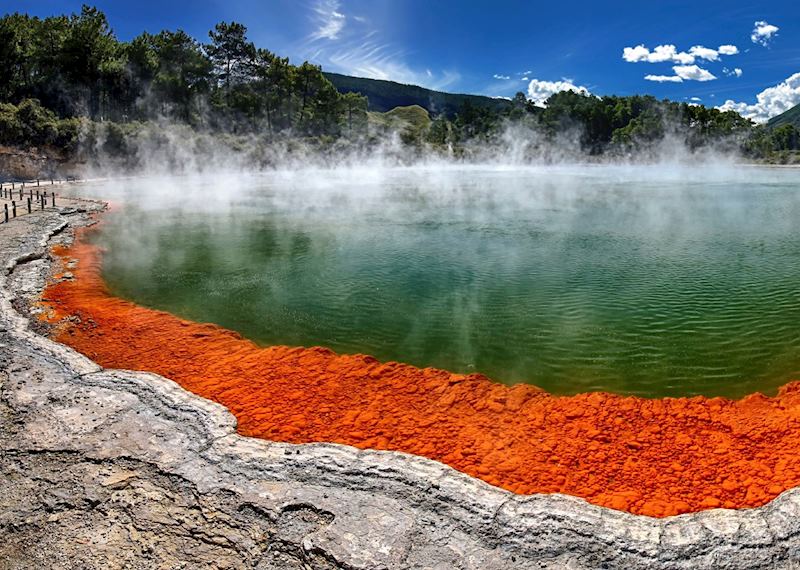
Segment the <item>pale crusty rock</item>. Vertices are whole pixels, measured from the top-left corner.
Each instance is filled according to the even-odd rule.
[[[188,393],[172,381],[152,374],[102,369],[87,358],[36,333],[30,315],[50,269],[48,246],[54,240],[70,241],[73,227],[87,223],[86,213],[52,210],[24,216],[0,228],[0,403],[0,568],[143,568],[372,569],[407,568],[443,569],[575,568],[714,568],[723,569],[800,568],[800,491],[790,490],[762,508],[736,511],[715,510],[663,519],[636,516],[591,505],[580,499],[561,495],[518,496],[498,489],[434,461],[402,453],[366,451],[335,444],[290,445],[237,436],[235,418],[221,406]]]

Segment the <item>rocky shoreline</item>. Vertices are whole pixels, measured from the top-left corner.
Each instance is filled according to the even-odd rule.
[[[85,357],[38,334],[25,314],[34,308],[51,270],[50,245],[71,242],[74,228],[90,223],[89,212],[102,206],[88,202],[80,208],[36,212],[0,226],[0,508],[0,568],[332,568],[355,569],[404,568],[800,568],[800,490],[789,490],[762,508],[733,511],[719,509],[661,519],[636,516],[591,505],[580,499],[559,495],[520,496],[496,488],[432,460],[396,452],[364,451],[337,444],[285,444],[238,436],[234,417],[223,407],[188,393],[170,380],[150,374],[103,369]]]

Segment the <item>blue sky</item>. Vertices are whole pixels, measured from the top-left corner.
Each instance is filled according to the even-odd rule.
[[[521,90],[537,101],[559,88],[572,88],[600,95],[646,93],[677,100],[735,109],[760,121],[800,102],[800,2],[781,0],[765,3],[738,1],[673,2],[515,1],[470,2],[455,0],[220,0],[168,1],[140,0],[136,2],[98,1],[93,4],[106,12],[118,37],[128,40],[142,31],[181,28],[204,42],[208,31],[219,20],[237,20],[247,25],[251,41],[298,62],[307,59],[332,71],[418,84],[448,91],[508,97]],[[4,11],[20,11],[42,16],[79,10],[81,2],[50,0],[19,2],[5,0]]]

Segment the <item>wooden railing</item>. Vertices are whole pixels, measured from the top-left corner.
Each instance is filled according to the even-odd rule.
[[[0,182],[0,203],[2,203],[2,211],[0,211],[0,223],[8,223],[15,218],[22,215],[31,213],[36,210],[43,210],[57,207],[57,196],[53,187],[64,183],[64,180],[52,178],[45,180],[38,179],[30,180],[17,180]]]

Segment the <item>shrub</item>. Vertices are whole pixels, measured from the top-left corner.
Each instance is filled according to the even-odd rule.
[[[80,129],[80,121],[76,119],[60,119],[51,111],[43,107],[37,99],[26,99],[15,105],[8,103],[0,103],[0,143],[20,147],[27,148],[45,145],[56,145],[62,148],[69,149],[74,148]]]

